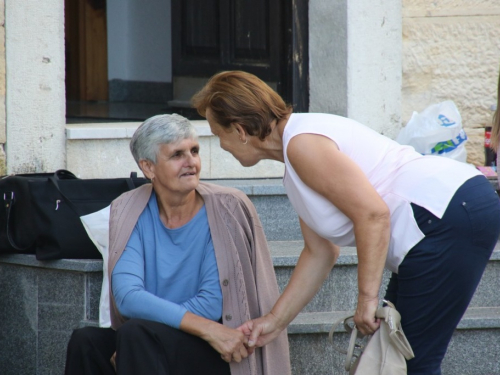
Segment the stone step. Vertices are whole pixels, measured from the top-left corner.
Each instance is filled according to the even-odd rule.
[[[355,247],[346,247],[341,249],[340,255],[334,268],[313,300],[304,308],[304,312],[333,311],[347,311],[355,308],[357,299],[357,257]],[[498,242],[483,275],[482,279],[471,302],[471,307],[491,307],[500,306],[500,298],[498,292],[500,288],[500,242]],[[303,246],[303,241],[270,241],[269,244],[278,283],[281,293],[287,284],[290,278]],[[391,273],[385,270],[379,298],[382,299]]]
[[[500,374],[500,362],[497,357],[500,352],[500,307],[471,307],[466,312],[453,336],[446,356],[442,366],[442,375],[453,375]],[[334,350],[329,340],[328,335],[333,324],[343,317],[349,315],[349,311],[333,311],[331,312],[320,312],[300,313],[288,328],[288,332],[292,370],[292,375],[345,375],[344,364],[344,356]],[[335,344],[342,348],[347,348],[349,337],[342,326],[339,326],[334,337]],[[97,326],[97,321],[81,321],[80,326]]]
[[[0,369],[9,369],[5,374],[35,373],[37,368],[44,373],[61,373],[64,364],[66,344],[73,329],[84,324],[96,324],[102,278],[102,260],[77,260],[37,261],[33,255],[3,254],[0,258],[0,281],[3,287],[0,294],[2,318],[0,322],[0,331],[4,333],[0,339]],[[357,258],[354,248],[343,248],[336,265],[318,294],[293,323],[289,330],[295,374],[330,374],[321,370],[309,372],[308,363],[315,363],[322,370],[323,362],[331,369],[329,357],[323,358],[327,328],[342,312],[355,309],[356,293],[356,272]],[[487,267],[486,272],[464,320],[456,334],[456,343],[452,347],[466,358],[467,348],[475,347],[474,355],[490,348],[495,348],[497,355],[500,338],[500,300],[497,292],[500,288],[500,248],[498,245]],[[280,289],[286,285],[296,263],[302,247],[302,241],[270,241],[270,247]],[[462,372],[464,374],[500,374],[487,367],[484,372]],[[483,356],[488,360],[490,355],[488,350]],[[16,356],[20,351],[24,356]],[[473,371],[475,367],[467,366]]]
[[[500,352],[500,307],[473,307],[468,309],[453,336],[442,366],[442,375],[453,375],[500,374],[500,362],[497,357]],[[349,313],[345,311],[327,312],[301,313],[290,325],[288,331],[292,369],[293,375],[344,375],[344,356],[336,352],[331,345],[328,338],[328,334],[334,322]],[[339,347],[347,348],[348,336],[340,327],[335,337],[335,342]]]
[[[225,180],[221,179],[213,180],[203,180],[205,181],[224,186],[234,187],[242,191],[250,198],[256,209],[263,226],[268,241],[276,241],[303,240],[297,215],[291,205],[286,195],[281,178],[270,178],[268,179],[231,179]]]
[[[210,182],[221,185],[233,187],[242,191],[248,196],[255,206],[258,214],[263,225],[268,241],[279,241],[302,240],[302,236],[298,219],[298,216],[291,205],[286,194],[281,178],[258,178],[254,179],[204,179],[204,181]],[[497,181],[490,179],[489,181],[495,189],[498,189]]]

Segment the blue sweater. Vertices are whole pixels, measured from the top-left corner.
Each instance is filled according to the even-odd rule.
[[[222,297],[217,266],[205,206],[184,226],[174,229],[166,228],[160,220],[156,197],[154,192],[138,221],[124,251],[112,272],[112,289],[117,307],[121,314],[128,318],[139,318],[159,322],[178,328],[184,315],[187,311],[218,322],[222,315]]]

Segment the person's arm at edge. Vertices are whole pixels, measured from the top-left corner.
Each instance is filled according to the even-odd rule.
[[[304,239],[304,246],[289,283],[269,314],[245,323],[239,329],[247,335],[250,335],[249,346],[264,346],[278,336],[299,313],[318,291],[334,265],[339,255],[339,247],[319,236],[300,219],[301,228]],[[310,272],[311,268],[315,272]]]
[[[375,319],[375,312],[378,306],[378,296],[389,244],[390,232],[390,212],[387,206],[380,196],[370,183],[361,169],[347,156],[340,152],[335,142],[324,136],[312,134],[301,134],[290,141],[288,148],[288,157],[293,167],[304,183],[327,199],[353,221],[358,259],[358,302],[354,320],[359,330],[364,334],[373,333],[379,326],[380,322]]]

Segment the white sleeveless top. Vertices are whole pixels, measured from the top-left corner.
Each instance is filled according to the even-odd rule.
[[[304,113],[291,115],[284,130],[283,137],[283,145],[285,164],[284,186],[291,204],[304,222],[320,236],[340,246],[355,246],[353,223],[328,200],[304,184],[292,167],[287,156],[287,147],[290,140],[296,135],[306,133],[322,135],[333,140],[342,152],[351,158],[363,171],[372,185],[389,207],[391,214],[391,236],[386,264],[386,268],[396,273],[400,264],[409,250],[425,236],[420,230],[414,218],[410,202],[425,208],[440,219],[443,215],[456,190],[467,180],[481,173],[473,166],[440,156],[422,156],[411,147],[402,145],[353,120],[339,116],[327,114]]]

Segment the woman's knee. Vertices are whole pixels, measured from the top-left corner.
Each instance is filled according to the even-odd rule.
[[[144,338],[150,336],[155,333],[155,326],[158,325],[164,326],[159,323],[141,319],[128,319],[117,331],[117,341],[120,342],[121,340],[134,341],[139,341]],[[165,327],[160,328],[165,329]]]
[[[87,346],[93,342],[95,338],[95,327],[82,327],[84,328],[75,329],[72,334],[68,346],[83,347]]]

